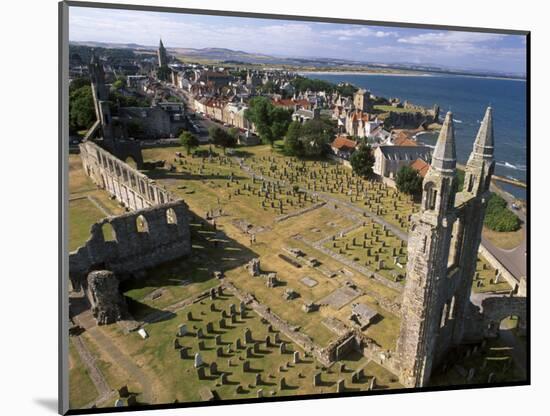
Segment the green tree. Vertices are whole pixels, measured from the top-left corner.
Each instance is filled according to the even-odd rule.
[[[95,111],[92,92],[90,85],[84,85],[79,88],[72,91],[69,96],[69,127],[71,134],[73,134],[80,130],[88,129],[92,126],[96,119]]]
[[[235,138],[225,130],[217,126],[214,126],[209,128],[209,135],[212,143],[216,146],[222,147],[225,155],[226,148],[235,146],[236,142]]]
[[[310,120],[302,124],[301,129],[301,137],[300,139],[306,156],[322,156],[328,148],[328,145],[335,132],[332,125],[329,121],[321,119],[317,119],[315,120]]]
[[[515,214],[507,208],[507,202],[500,196],[495,193],[491,193],[488,201],[484,223],[485,226],[494,231],[501,232],[510,232],[519,230],[521,226],[521,222],[517,215]]]
[[[301,125],[298,121],[294,121],[290,123],[287,131],[284,142],[284,149],[286,154],[293,156],[304,156],[304,149],[301,140]]]
[[[373,167],[375,160],[374,155],[370,146],[366,144],[361,144],[358,149],[354,152],[350,158],[350,163],[354,172],[358,175],[363,177],[367,177],[373,174]]]
[[[282,138],[285,135],[291,120],[291,113],[289,110],[274,107],[268,98],[260,96],[250,100],[249,107],[245,113],[245,117],[254,124],[259,134],[261,139],[269,143],[273,146],[275,140]]]
[[[419,195],[422,191],[422,186],[423,178],[419,175],[418,171],[409,166],[402,166],[397,173],[395,182],[398,190],[402,192],[406,193],[410,195]]]
[[[199,142],[198,140],[194,135],[187,131],[183,131],[180,135],[179,137],[181,145],[186,148],[188,156],[191,152],[191,149],[195,148],[199,146]]]

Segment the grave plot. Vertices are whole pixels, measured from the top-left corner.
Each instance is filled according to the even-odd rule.
[[[342,361],[325,368],[257,316],[253,311],[242,306],[236,298],[226,293],[216,294],[214,299],[207,299],[184,308],[172,319],[147,325],[148,338],[142,340],[136,332],[124,337],[110,326],[101,329],[111,333],[117,344],[142,366],[143,370],[155,374],[156,390],[161,392],[156,402],[191,401],[208,400],[213,397],[225,400],[263,396],[267,397],[289,395],[366,390],[371,386],[376,389],[398,388],[399,384],[394,376],[357,353],[352,353]]]
[[[473,291],[477,293],[494,292],[507,292],[512,289],[506,281],[486,260],[481,257],[478,257],[476,265],[476,271],[474,275],[473,286]]]
[[[354,262],[375,272],[394,282],[403,282],[406,274],[407,252],[406,244],[383,226],[374,222],[365,222],[363,226],[344,234],[336,235],[324,242],[324,247],[340,255],[345,256]]]
[[[283,186],[281,182],[272,182],[249,176],[232,157],[217,154],[211,157],[203,157],[183,156],[174,158],[173,162],[164,169],[149,173],[149,176],[159,176],[168,186],[172,190],[186,200],[192,207],[197,206],[201,215],[206,209],[206,217],[211,217],[223,207],[223,211],[245,217],[251,221],[267,218],[271,221],[280,216],[286,216],[296,211],[308,209],[311,205],[319,203],[319,199],[288,186]],[[147,158],[153,155],[158,156],[158,149],[149,149],[144,152]],[[172,147],[170,153],[162,152],[164,156],[172,157],[175,153]]]
[[[318,193],[325,193],[354,204],[375,214],[380,216],[388,221],[404,230],[408,229],[410,221],[410,215],[420,210],[410,196],[402,193],[379,182],[365,180],[357,176],[349,169],[333,161],[307,161],[275,155],[253,157],[246,162],[252,170],[266,176],[298,185],[309,192]]]

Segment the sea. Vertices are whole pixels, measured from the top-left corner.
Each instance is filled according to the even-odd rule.
[[[427,107],[432,107],[436,104],[440,106],[440,118],[442,119],[447,111],[452,111],[454,120],[457,157],[459,163],[465,164],[470,153],[481,121],[488,106],[493,108],[496,174],[525,182],[527,178],[527,111],[526,102],[527,84],[525,80],[449,75],[395,75],[336,73],[302,73],[307,77],[325,80],[334,83],[347,82],[370,91],[375,95],[390,98],[394,97]],[[526,189],[511,185],[499,183],[502,188],[521,200],[526,198]],[[421,143],[433,147],[437,139],[437,133],[419,133],[416,139]]]

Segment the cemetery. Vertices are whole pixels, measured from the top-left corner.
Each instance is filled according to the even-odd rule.
[[[143,341],[136,332],[125,336],[115,325],[101,327],[102,331],[115,339],[120,348],[133,359],[144,364],[152,372],[159,387],[153,389],[161,396],[154,399],[162,402],[205,400],[204,392],[210,392],[215,399],[252,398],[262,394],[266,397],[288,395],[322,393],[375,389],[398,388],[399,384],[394,376],[379,365],[355,352],[344,359],[327,368],[322,365],[273,327],[263,322],[261,318],[232,295],[225,291],[212,298],[207,298],[183,308],[171,319],[149,324],[145,327],[150,336]]]
[[[192,255],[145,270],[138,279],[129,279],[120,284],[133,322],[94,326],[79,336],[93,356],[111,391],[93,395],[94,387],[87,378],[81,362],[73,371],[90,388],[86,399],[95,400],[96,406],[124,406],[136,403],[161,403],[280,396],[396,388],[403,387],[385,362],[396,350],[401,322],[402,297],[407,267],[407,234],[412,214],[420,210],[410,197],[380,183],[359,178],[350,170],[332,161],[303,160],[287,157],[264,145],[226,154],[202,145],[196,155],[188,155],[176,147],[143,149],[144,160],[166,161],[149,165],[148,178],[188,204]],[[445,377],[462,383],[515,376],[508,369],[502,374],[500,361],[512,360],[505,346],[494,344],[456,358],[440,378],[434,377],[434,384],[450,384]],[[478,259],[472,290],[477,293],[508,293],[511,288],[484,259]],[[71,190],[76,196],[90,195],[111,213],[122,213],[124,208],[95,189],[75,162],[74,169],[78,179]],[[308,346],[318,351],[331,351],[352,333],[367,342],[368,349],[354,349],[328,364],[321,362]],[[71,205],[79,219],[81,233],[100,217],[98,204],[86,198]],[[121,364],[102,350],[101,340],[107,338],[126,361]],[[134,370],[151,385],[148,389],[131,380]],[[270,315],[287,329],[285,333],[265,317]],[[123,396],[116,392],[125,385],[131,392]]]

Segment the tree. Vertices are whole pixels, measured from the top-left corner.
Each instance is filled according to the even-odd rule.
[[[209,129],[209,135],[212,143],[216,146],[222,147],[225,155],[226,148],[235,146],[236,142],[236,138],[234,137],[225,130],[217,126],[214,126]]]
[[[485,226],[494,231],[501,232],[506,232],[517,231],[521,226],[521,222],[517,215],[515,214],[507,208],[507,202],[500,196],[492,192],[488,201],[484,223]]]
[[[304,149],[301,140],[301,124],[297,121],[293,121],[289,126],[285,137],[284,144],[284,149],[286,154],[293,156],[304,156]]]
[[[328,144],[331,138],[335,133],[330,122],[320,119],[315,119],[313,120],[309,120],[302,124],[301,129],[301,137],[300,139],[306,156],[320,156],[324,154],[328,148]]]
[[[419,175],[418,171],[409,166],[402,166],[397,173],[395,182],[398,190],[402,192],[406,193],[410,195],[419,195],[422,191],[422,186],[423,178]]]
[[[72,134],[73,134],[80,130],[86,130],[90,128],[95,121],[96,117],[92,93],[91,86],[89,85],[84,85],[79,88],[72,91],[69,96],[69,128]]]
[[[365,177],[372,175],[373,171],[373,167],[375,160],[374,155],[370,146],[366,144],[361,144],[357,150],[351,155],[350,159],[350,163],[354,172],[360,176]]]
[[[252,98],[249,103],[249,107],[245,113],[245,117],[254,124],[262,140],[269,142],[273,147],[274,141],[284,137],[291,121],[291,112],[283,108],[274,107],[270,101],[265,97],[260,96]]]
[[[180,135],[179,137],[181,145],[186,148],[188,156],[191,152],[191,149],[195,148],[199,146],[199,142],[198,140],[194,135],[187,131],[183,131]]]

